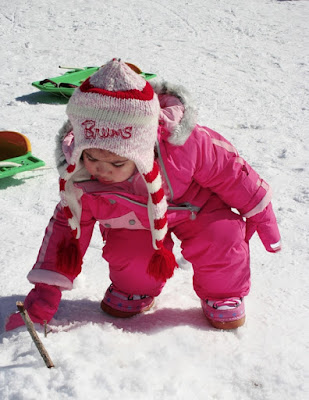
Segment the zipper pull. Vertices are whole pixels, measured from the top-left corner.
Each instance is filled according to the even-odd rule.
[[[196,217],[196,212],[195,212],[191,210],[190,220],[195,220],[197,216]]]

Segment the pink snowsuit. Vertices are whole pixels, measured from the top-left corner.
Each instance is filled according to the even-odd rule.
[[[158,85],[155,89],[159,96],[161,107],[157,144],[155,151],[164,184],[164,190],[168,200],[168,219],[169,233],[165,243],[167,248],[173,249],[172,233],[180,240],[183,257],[192,264],[194,272],[193,286],[200,299],[215,299],[235,296],[242,297],[248,294],[250,287],[249,249],[244,216],[250,221],[251,236],[257,228],[266,249],[274,252],[278,250],[280,237],[274,215],[271,208],[269,187],[238,153],[234,147],[219,134],[210,129],[195,124],[194,111],[185,92],[178,93],[176,88]],[[107,186],[93,180],[76,183],[76,190],[82,190],[81,236],[79,240],[82,256],[86,252],[96,222],[98,221],[104,242],[103,257],[109,263],[110,278],[115,288],[129,294],[159,295],[166,282],[156,280],[146,273],[148,262],[153,252],[147,209],[147,189],[140,175],[137,173],[126,182]],[[59,203],[48,226],[36,263],[27,278],[34,284],[42,283],[70,290],[74,280],[79,272],[57,268],[56,258],[60,242],[71,235],[67,220]],[[69,161],[71,152],[73,133],[66,132],[64,139],[60,137],[64,155]],[[259,222],[265,222],[264,227],[259,230]]]

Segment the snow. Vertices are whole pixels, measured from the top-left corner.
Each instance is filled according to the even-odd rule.
[[[8,2],[0,0],[1,68],[1,130],[15,130],[27,135],[31,142],[33,154],[47,162],[44,169],[28,171],[0,181],[0,297],[0,398],[4,400],[61,399],[144,399],[283,400],[308,398],[308,241],[308,204],[309,200],[308,169],[308,1],[241,0],[156,0],[150,1],[42,0],[16,0]],[[283,252],[274,255],[266,252],[256,235],[251,241],[252,289],[246,300],[247,320],[245,326],[235,331],[225,332],[212,329],[203,316],[199,301],[192,288],[192,268],[182,260],[178,243],[175,252],[181,266],[147,314],[127,320],[115,319],[102,313],[99,304],[109,283],[107,264],[101,258],[101,239],[97,229],[85,258],[83,270],[71,292],[65,292],[60,307],[51,324],[52,332],[45,337],[41,327],[39,335],[55,365],[51,370],[46,367],[25,327],[9,332],[4,331],[5,317],[16,310],[16,300],[23,300],[32,286],[25,278],[35,261],[46,226],[58,201],[58,179],[54,158],[54,137],[65,119],[66,99],[45,94],[31,86],[31,82],[61,74],[58,65],[77,67],[100,65],[115,56],[140,66],[143,71],[156,73],[158,77],[188,87],[199,109],[199,122],[221,133],[236,146],[241,155],[271,184],[274,194],[273,203],[283,240]]]

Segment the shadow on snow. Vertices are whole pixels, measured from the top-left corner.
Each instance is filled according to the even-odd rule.
[[[187,309],[175,308],[157,308],[156,303],[149,312],[125,319],[117,318],[108,315],[101,310],[99,302],[86,299],[81,299],[77,300],[62,300],[57,312],[49,325],[53,332],[62,331],[68,331],[90,323],[103,325],[106,323],[110,324],[124,331],[134,333],[144,333],[148,334],[174,327],[181,326],[186,326],[204,330],[211,330],[213,329],[208,323],[200,307]],[[4,333],[5,318],[16,310],[16,301],[19,301],[25,297],[24,295],[12,295],[14,296],[0,298],[0,334]],[[20,329],[27,329],[24,326]]]

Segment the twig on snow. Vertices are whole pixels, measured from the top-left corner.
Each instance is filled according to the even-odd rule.
[[[17,308],[20,313],[29,333],[30,333],[31,337],[44,361],[47,367],[50,368],[54,367],[54,365],[47,352],[43,344],[39,338],[35,329],[34,325],[29,316],[27,310],[25,310],[23,302],[18,301],[16,304]]]

